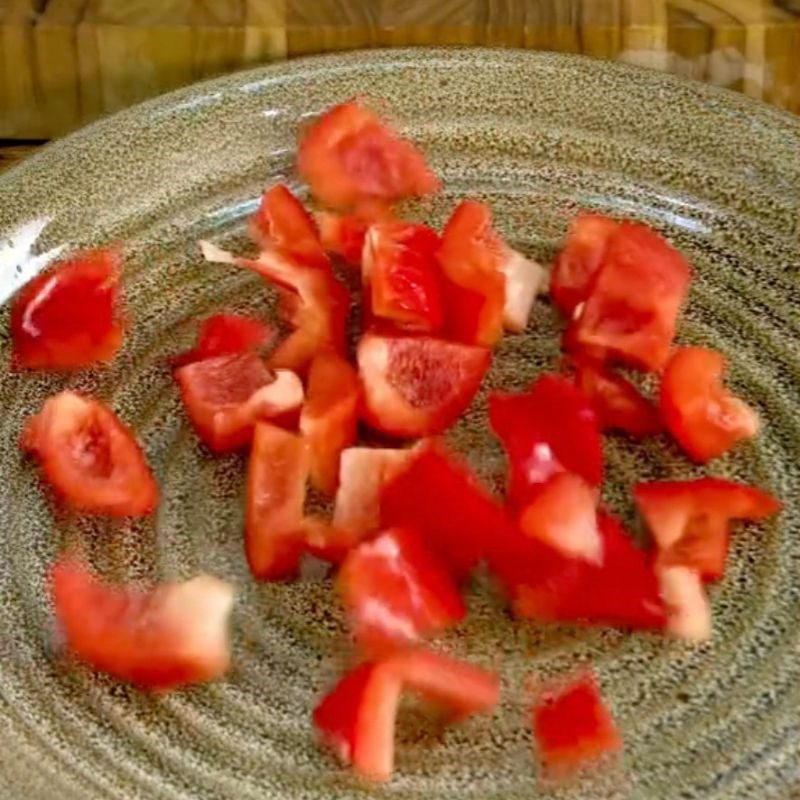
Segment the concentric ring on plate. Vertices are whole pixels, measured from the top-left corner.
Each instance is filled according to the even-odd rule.
[[[243,245],[243,221],[262,185],[290,173],[295,130],[308,115],[355,93],[386,99],[409,134],[423,145],[445,183],[444,195],[409,212],[440,224],[455,199],[466,193],[492,202],[501,231],[519,248],[546,261],[573,211],[583,206],[644,219],[667,233],[693,259],[698,276],[679,336],[685,342],[711,345],[730,355],[732,383],[767,421],[759,441],[714,464],[714,472],[760,483],[789,501],[778,523],[738,533],[728,576],[714,594],[714,642],[694,648],[648,636],[511,623],[490,591],[479,580],[465,627],[445,637],[444,645],[485,665],[503,665],[505,697],[497,716],[443,733],[419,725],[412,711],[402,726],[397,779],[375,795],[408,798],[530,798],[538,792],[526,724],[523,678],[534,670],[544,675],[592,657],[626,739],[625,769],[559,792],[558,797],[733,798],[777,796],[800,783],[796,713],[800,705],[800,545],[795,495],[799,478],[800,303],[794,290],[800,253],[800,121],[737,96],[641,70],[569,57],[505,51],[416,51],[370,52],[294,62],[199,85],[134,108],[68,138],[0,179],[0,237],[34,218],[49,218],[38,248],[124,242],[127,298],[134,322],[121,353],[109,370],[67,378],[0,373],[0,516],[6,544],[0,570],[0,717],[7,732],[0,760],[0,789],[29,798],[355,797],[367,792],[314,746],[310,706],[339,668],[343,622],[325,580],[309,579],[290,585],[256,585],[248,575],[241,544],[242,458],[209,459],[182,416],[165,358],[191,340],[193,320],[220,307],[269,311],[270,292],[254,277],[201,262],[194,242],[203,237]],[[44,574],[63,536],[81,536],[98,567],[114,577],[186,577],[202,569],[237,582],[240,591],[234,622],[234,669],[225,682],[157,699],[86,672],[66,669],[52,656]],[[55,518],[16,445],[22,422],[49,393],[65,385],[81,386],[107,399],[138,432],[163,488],[163,501],[155,520],[124,526]],[[559,320],[546,301],[540,300],[530,332],[504,341],[482,395],[450,438],[495,485],[503,464],[488,432],[483,403],[488,388],[521,386],[557,357]],[[620,438],[608,443],[609,504],[631,521],[631,479],[693,474],[669,443],[657,439],[638,448]]]

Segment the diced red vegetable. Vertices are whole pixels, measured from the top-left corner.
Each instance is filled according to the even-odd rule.
[[[338,484],[340,455],[342,450],[352,444],[356,438],[357,417],[360,388],[356,371],[346,360],[333,352],[325,352],[315,357],[309,371],[307,398],[300,415],[300,430],[310,445],[311,468],[310,475],[312,484],[320,491],[332,497]]]
[[[334,526],[351,532],[358,538],[375,531],[380,527],[380,498],[382,488],[400,472],[416,454],[414,449],[352,447],[342,451],[340,460],[339,487],[336,495],[333,522]]]
[[[199,329],[196,347],[174,359],[173,364],[177,368],[197,361],[228,355],[234,355],[258,350],[267,345],[274,338],[274,331],[265,323],[259,320],[236,314],[218,314],[205,319]]]
[[[139,686],[164,691],[184,685],[209,681],[219,677],[227,671],[230,661],[228,634],[228,620],[233,604],[233,588],[225,582],[208,575],[202,575],[182,583],[169,583],[147,589],[131,585],[117,586],[100,581],[82,562],[62,557],[51,570],[50,587],[57,619],[69,653],[94,668]]]
[[[317,213],[315,217],[318,225],[323,246],[327,252],[338,256],[351,266],[360,267],[367,230],[373,222],[357,214],[338,214],[334,212],[323,211]]]
[[[684,347],[675,351],[665,369],[661,382],[660,407],[667,428],[688,455],[698,463],[704,463],[727,452],[738,442],[754,437],[759,429],[759,420],[755,411],[724,388],[723,381],[726,368],[725,358],[716,351],[695,347]]]
[[[547,273],[541,265],[507,246],[499,268],[505,277],[504,296],[504,311],[503,318],[505,329],[515,333],[520,333],[527,327],[531,311],[537,295],[541,290],[547,279]]]
[[[122,343],[123,327],[119,305],[120,253],[110,250],[95,250],[81,253],[59,263],[27,284],[18,295],[11,310],[11,333],[13,341],[12,367],[30,369],[74,369],[112,360]]]
[[[262,249],[277,248],[290,257],[304,264],[325,269],[329,268],[329,261],[320,239],[320,234],[315,220],[295,195],[283,184],[277,184],[263,193],[258,210],[250,219],[250,228],[251,236]]]
[[[711,611],[709,601],[704,588],[702,575],[696,570],[682,565],[659,565],[658,570],[662,595],[667,613],[666,630],[674,637],[690,641],[704,641],[710,639],[712,634]]]
[[[568,558],[542,542],[517,531],[495,536],[486,554],[491,570],[502,582],[511,599],[516,616],[540,621],[637,628],[663,628],[666,620],[658,582],[653,566],[645,553],[636,547],[617,519],[601,512],[598,517],[603,557],[601,565],[576,558]]]
[[[360,340],[357,355],[364,400],[363,418],[373,429],[397,437],[416,437],[439,433],[453,424],[473,399],[490,364],[492,354],[486,349],[425,337],[393,337],[367,334]]]
[[[622,740],[613,719],[602,698],[596,679],[591,672],[587,671],[570,679],[542,687],[537,694],[532,713],[532,725],[538,753],[546,773],[553,778],[565,777],[570,773],[580,770],[605,755],[616,753],[622,749]]]
[[[427,333],[436,333],[442,328],[443,314],[441,291],[441,270],[436,259],[439,242],[437,233],[427,226],[395,221],[372,224],[368,231],[365,242],[362,271],[369,313],[380,320],[385,320],[400,328]]]
[[[599,485],[603,474],[602,443],[595,414],[590,403],[574,383],[562,376],[546,374],[538,379],[527,392],[514,394],[494,393],[489,396],[489,415],[491,427],[504,446],[510,462],[509,499],[518,508],[523,507],[541,484],[560,472],[571,472],[581,477],[592,486]]]
[[[664,427],[657,407],[648,399],[626,378],[607,369],[602,365],[581,359],[576,365],[576,382],[578,386],[591,403],[595,411],[602,430],[617,430],[625,432],[635,437],[643,437],[660,432]]]
[[[436,442],[427,442],[419,447],[408,466],[386,485],[381,495],[381,520],[383,528],[406,527],[415,530],[458,578],[466,577],[484,556],[488,547],[492,547],[494,541],[510,524],[503,508],[478,482],[467,466]]]
[[[206,260],[214,263],[231,264],[249,269],[283,290],[283,304],[291,324],[297,329],[273,351],[269,366],[300,371],[319,353],[330,349],[341,354],[345,352],[345,330],[349,306],[348,292],[335,278],[330,268],[311,267],[291,260],[275,250],[263,250],[257,260],[240,258],[207,242],[201,242],[201,249]]]
[[[431,194],[439,189],[439,181],[428,167],[423,156],[412,143],[400,137],[388,124],[354,99],[329,110],[311,125],[299,144],[298,165],[300,173],[310,186],[312,194],[323,204],[336,208],[353,207],[369,201],[393,202],[408,197]]]
[[[99,401],[72,391],[64,391],[48,399],[39,413],[28,421],[21,442],[22,449],[38,459],[43,477],[65,503],[79,511],[116,516],[144,516],[153,511],[158,501],[158,488],[140,447],[133,434],[112,411]]]
[[[660,562],[672,565],[682,565],[697,570],[705,581],[714,581],[723,577],[727,555],[730,523],[736,519],[752,521],[762,520],[776,513],[781,507],[780,502],[770,494],[754,487],[718,478],[702,478],[697,480],[641,483],[634,487],[634,496],[638,507],[649,527],[661,553]]]
[[[579,305],[587,300],[591,291],[593,280],[603,260],[609,241],[619,228],[619,222],[598,214],[582,213],[572,219],[564,245],[556,259],[551,272],[550,283],[550,295],[555,303],[568,318],[572,317]]]
[[[458,623],[465,616],[465,608],[457,588],[448,572],[426,548],[419,536],[412,529],[390,529],[357,546],[345,559],[339,573],[337,585],[351,622],[357,640],[363,652],[373,656],[413,643]]]
[[[297,571],[300,557],[305,548],[305,535],[304,504],[311,459],[308,445],[303,437],[266,423],[258,423],[255,428],[248,470],[245,539],[245,549],[251,572],[257,579],[270,580],[292,577]]]
[[[271,372],[257,355],[251,352],[239,355],[222,356],[188,364],[175,371],[175,378],[180,388],[184,406],[191,421],[201,439],[213,452],[220,453],[227,452],[246,446],[252,439],[253,427],[257,421],[277,418],[300,407],[303,401],[302,383],[293,372],[286,370]]]
[[[677,319],[691,280],[691,271],[683,256],[654,231],[643,224],[621,223],[609,241],[600,266],[591,284],[591,290],[583,305],[577,308],[566,342],[572,348],[605,351],[611,359],[648,371],[657,371],[666,364],[675,333]]]
[[[520,528],[526,535],[537,538],[571,558],[581,558],[594,563],[603,563],[602,543],[597,522],[597,510],[598,492],[580,477],[572,473],[565,472],[554,475],[537,491],[520,516]]]
[[[459,204],[444,229],[438,257],[447,280],[443,285],[447,336],[460,342],[492,348],[502,337],[506,293],[504,273],[501,268],[505,257],[505,246],[493,228],[491,211],[485,204],[466,199]]]
[[[429,651],[413,650],[397,654],[383,661],[363,663],[342,679],[313,711],[314,723],[323,741],[334,750],[343,762],[351,765],[358,774],[375,781],[385,781],[390,778],[394,763],[394,727],[399,701],[403,689],[409,689],[451,710],[459,717],[490,712],[496,704],[499,696],[499,683],[495,675],[470,665]]]

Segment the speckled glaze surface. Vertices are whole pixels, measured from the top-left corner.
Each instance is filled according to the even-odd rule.
[[[0,373],[0,528],[3,538],[0,583],[0,798],[133,798],[152,800],[398,798],[481,800],[543,797],[647,800],[800,798],[800,523],[796,501],[800,475],[800,120],[733,94],[642,70],[552,54],[481,50],[415,50],[359,53],[300,61],[229,77],[172,94],[109,119],[56,144],[0,179],[0,239],[34,219],[49,219],[35,250],[123,243],[131,330],[111,367],[68,377]],[[387,104],[404,130],[424,147],[445,184],[443,195],[408,213],[440,224],[457,198],[467,194],[491,201],[502,233],[526,252],[548,261],[572,214],[580,207],[646,220],[668,234],[693,260],[697,274],[679,340],[721,348],[731,359],[731,381],[767,422],[758,441],[715,463],[713,473],[757,482],[788,503],[778,522],[737,534],[727,577],[713,593],[715,639],[693,647],[652,636],[513,623],[481,579],[470,596],[470,619],[443,640],[442,647],[502,671],[504,695],[496,716],[440,731],[411,709],[400,720],[397,776],[383,789],[362,786],[314,744],[309,710],[346,658],[343,621],[327,579],[313,572],[298,583],[258,585],[249,578],[242,550],[243,458],[208,458],[184,418],[165,358],[191,341],[196,318],[222,308],[269,313],[272,294],[252,275],[200,262],[197,238],[245,247],[244,222],[262,186],[277,179],[293,181],[294,136],[306,117],[357,93]],[[161,697],[148,696],[55,659],[43,575],[61,544],[78,539],[104,574],[120,579],[186,578],[202,570],[237,582],[233,671],[220,683]],[[155,518],[129,525],[55,517],[16,445],[23,421],[49,393],[70,384],[104,397],[138,432],[164,492]],[[590,658],[627,742],[622,765],[563,787],[541,785],[532,756],[524,679],[556,674]],[[522,386],[558,358],[559,317],[542,299],[528,334],[505,339],[483,393],[450,437],[487,479],[499,485],[504,464],[485,423],[485,389]],[[608,440],[606,501],[630,522],[634,519],[628,488],[634,480],[697,474],[664,438],[636,445],[624,439]],[[9,353],[7,306],[0,314],[2,361]],[[14,277],[10,267],[0,277],[6,295]]]

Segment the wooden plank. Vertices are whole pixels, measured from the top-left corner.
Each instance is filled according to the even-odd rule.
[[[489,15],[486,0],[443,0],[433,3],[428,0],[376,0],[374,7],[378,10],[376,22],[377,44],[384,46],[455,45],[486,44],[489,40],[489,24],[492,2],[489,0]],[[500,26],[495,25],[492,30],[499,30]]]
[[[687,11],[670,6],[668,10],[668,33],[669,69],[672,73],[696,80],[705,80],[708,69],[708,55],[712,47],[713,33],[711,29]]]
[[[359,3],[348,0],[289,0],[286,16],[287,28],[287,51],[289,56],[374,46],[377,42],[378,16],[380,12],[380,1]]]
[[[542,2],[525,4],[523,45],[529,48],[542,49],[576,53],[581,52],[580,23],[583,11],[581,0],[543,0]]]
[[[245,22],[245,31],[243,64],[255,64],[286,57],[287,49],[286,0],[245,0],[244,14]]]
[[[583,0],[581,7],[581,17],[580,26],[582,42],[582,52],[589,56],[604,59],[616,59],[622,48],[622,19],[623,15],[622,0]]]
[[[667,0],[624,0],[622,7],[623,30],[622,35],[622,51],[619,56],[620,60],[642,66],[663,70],[668,69],[670,62],[668,48],[668,9]]]
[[[0,141],[0,173],[19,163],[40,149],[42,142],[16,142]]]
[[[40,133],[41,123],[40,108],[35,95],[33,28],[39,5],[35,0],[6,0],[0,4],[0,137],[23,137]]]

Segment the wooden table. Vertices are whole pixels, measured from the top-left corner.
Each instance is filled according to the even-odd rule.
[[[0,0],[0,141],[0,169],[30,152],[19,140],[45,140],[63,134],[95,118],[164,91],[227,71],[302,54],[364,47],[439,44],[482,44],[558,50],[642,64],[738,90],[796,112],[800,112],[800,0]]]

